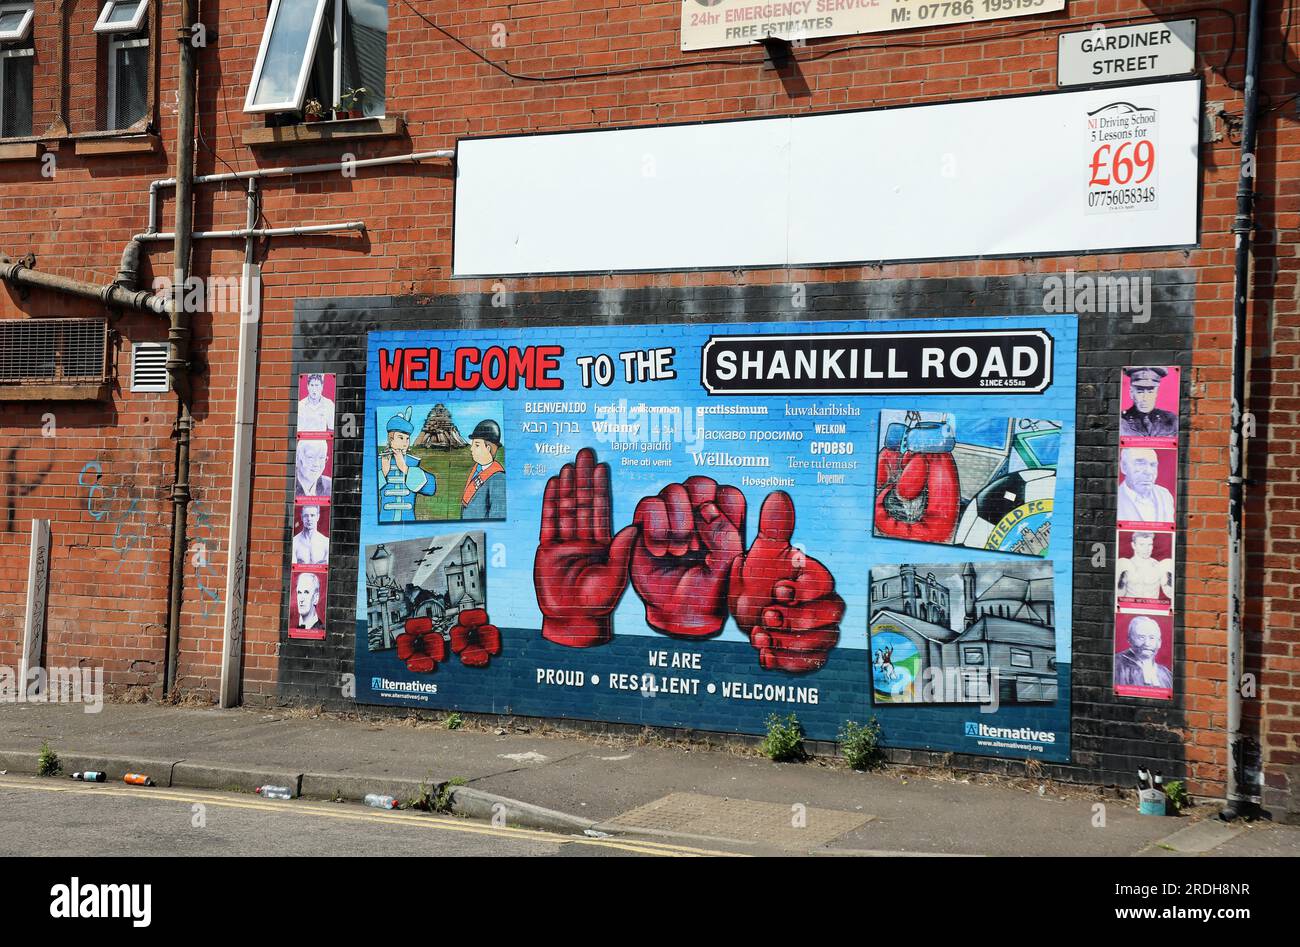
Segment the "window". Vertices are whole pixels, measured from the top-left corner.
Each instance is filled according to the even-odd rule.
[[[1014,667],[1033,668],[1032,654],[1028,651],[1014,648],[1010,648],[1010,664]]]
[[[388,17],[386,0],[272,0],[244,107],[247,112],[299,111],[310,98],[319,101],[327,109],[335,105],[349,105],[350,92],[364,90],[351,107],[367,116],[383,116],[385,109],[386,48]]]
[[[0,49],[0,138],[23,137],[32,135],[32,96],[34,51],[31,47],[11,49]]]
[[[134,32],[141,29],[148,4],[148,0],[109,0],[102,9],[94,28],[94,32],[103,33]]]
[[[113,38],[108,43],[108,66],[107,115],[108,129],[127,129],[145,116],[147,105],[149,54],[147,37],[135,37]]]
[[[145,116],[148,105],[148,82],[150,65],[148,27],[145,20],[149,0],[106,0],[93,30],[107,37],[107,130],[128,129]]]
[[[982,648],[967,647],[963,649],[963,663],[970,665],[983,665],[985,662],[985,656]]]
[[[22,4],[0,4],[0,42],[6,43],[26,41],[30,35],[34,14],[33,5],[29,3]]]

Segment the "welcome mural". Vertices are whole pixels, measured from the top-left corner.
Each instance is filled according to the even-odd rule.
[[[372,332],[369,338],[357,644],[358,702],[762,733],[768,714],[794,712],[812,739],[833,739],[844,721],[878,717],[888,744],[1063,760],[1069,757],[1069,675],[1076,328],[1073,316],[974,319],[574,327],[551,333],[517,329]]]

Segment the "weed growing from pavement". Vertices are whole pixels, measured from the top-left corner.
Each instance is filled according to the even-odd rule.
[[[50,746],[48,742],[43,742],[38,759],[38,775],[46,777],[58,776],[62,771],[62,764],[57,754]]]
[[[762,745],[762,752],[775,762],[802,761],[808,757],[803,743],[803,729],[793,712],[783,719],[774,713],[767,718],[767,733]]]
[[[845,722],[839,733],[839,742],[842,755],[849,765],[856,770],[876,769],[883,765],[885,760],[883,750],[880,745],[881,727],[874,716],[865,724],[859,724],[851,720]]]
[[[445,720],[445,725],[448,730],[456,730],[461,728],[464,724],[464,719],[459,713],[453,712],[448,715]]]

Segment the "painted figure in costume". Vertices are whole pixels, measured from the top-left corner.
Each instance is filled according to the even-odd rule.
[[[470,452],[476,466],[469,472],[462,496],[462,519],[469,520],[504,519],[506,514],[506,480],[502,464],[495,459],[501,445],[501,431],[497,422],[487,418],[477,424],[470,436]]]
[[[414,407],[408,406],[405,411],[391,416],[386,425],[388,448],[380,457],[381,486],[379,510],[380,522],[410,522],[415,520],[415,498],[417,494],[432,496],[436,490],[435,478],[420,469],[421,460],[408,454],[414,426],[411,419]]]

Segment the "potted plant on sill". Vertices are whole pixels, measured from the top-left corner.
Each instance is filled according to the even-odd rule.
[[[367,92],[364,87],[345,89],[340,95],[340,100],[335,106],[335,114],[338,119],[349,119],[365,117],[361,104]]]
[[[325,116],[325,110],[321,102],[316,99],[311,99],[305,103],[303,111],[304,117],[306,122],[311,123],[319,122],[323,120]]]

